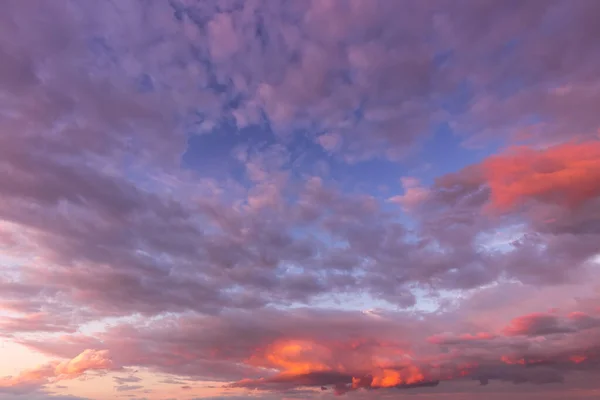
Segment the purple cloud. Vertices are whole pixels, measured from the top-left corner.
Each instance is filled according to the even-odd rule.
[[[340,395],[388,397],[393,388],[435,394],[469,381],[571,385],[570,379],[596,373],[599,365],[597,274],[599,249],[600,161],[598,102],[600,61],[597,50],[599,5],[594,0],[537,2],[461,0],[459,5],[424,1],[205,1],[54,2],[6,0],[0,20],[0,333],[5,339],[68,361],[53,361],[13,377],[0,378],[0,395],[50,396],[42,392],[48,383],[81,375],[89,369],[116,372],[103,356],[108,350],[115,365],[173,374],[178,387],[197,395],[186,379],[219,381],[226,395],[257,389],[261,394],[297,398]],[[144,390],[144,380],[133,376],[113,376],[116,391]]]

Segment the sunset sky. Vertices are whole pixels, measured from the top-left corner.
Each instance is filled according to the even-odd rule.
[[[0,5],[0,400],[193,400],[411,399],[418,400],[593,400],[600,395],[600,0],[1,0]]]

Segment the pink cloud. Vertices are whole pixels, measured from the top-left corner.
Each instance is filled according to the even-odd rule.
[[[544,335],[558,333],[566,333],[570,331],[569,327],[565,326],[562,326],[560,318],[554,315],[544,314],[531,314],[514,319],[504,331],[508,335],[532,335],[530,336]]]
[[[536,150],[528,148],[520,148],[504,154],[488,158],[483,166],[492,194],[492,206],[500,210],[506,210],[530,199],[571,207],[579,207],[585,202],[600,195],[600,142],[596,141],[558,145],[542,150]]]
[[[215,59],[220,60],[226,59],[236,52],[238,49],[240,40],[237,36],[237,33],[233,25],[233,21],[231,15],[227,13],[219,13],[208,23],[208,30],[210,37],[210,48],[211,54]]]
[[[0,232],[0,336],[67,360],[52,362],[0,381],[0,391],[31,394],[48,384],[123,365],[204,381],[222,381],[224,394],[257,388],[264,397],[280,398],[349,393],[353,398],[390,397],[396,388],[434,395],[465,382],[566,383],[576,374],[597,373],[600,358],[598,298],[591,296],[600,252],[600,189],[598,11],[598,1],[519,2],[458,0],[458,5],[419,1],[205,2],[38,2],[7,1],[0,16]],[[464,140],[463,147],[481,147],[481,153],[463,149],[425,173],[419,166],[440,153],[427,150],[442,125]],[[499,148],[508,149],[455,172],[445,171],[429,187],[430,174]],[[386,200],[409,212],[389,205],[370,186],[390,185],[401,175],[403,193]],[[121,378],[117,391],[139,389],[136,378]],[[377,307],[392,311],[360,311]]]
[[[404,313],[382,313],[377,317],[362,313],[305,309],[285,312],[272,310],[207,317],[203,316],[167,317],[144,326],[118,325],[98,335],[118,365],[147,367],[164,373],[201,377],[205,379],[227,378],[226,387],[247,388],[281,392],[304,388],[325,388],[341,393],[369,388],[408,389],[414,390],[440,386],[467,378],[486,383],[491,380],[520,383],[527,382],[538,384],[563,381],[576,372],[594,371],[600,358],[599,324],[589,324],[588,314],[576,313],[564,318],[556,315],[542,314],[523,315],[513,320],[508,328],[495,334],[488,332],[468,333],[470,324],[461,313],[439,316]],[[40,343],[30,340],[26,344],[55,354],[74,352],[86,344],[66,335],[59,343]],[[78,362],[72,361],[72,368],[66,361],[63,369],[79,371]],[[439,332],[451,330],[466,333],[453,334]],[[569,329],[555,328],[569,323]]]
[[[55,332],[66,331],[73,332],[74,330],[72,325],[68,318],[64,318],[61,316],[53,316],[43,313],[33,313],[18,317],[0,317],[0,329],[6,331],[15,333],[18,332]]]
[[[401,179],[405,194],[391,197],[388,201],[399,204],[403,208],[408,211],[412,210],[425,202],[429,194],[428,188],[422,186],[418,180],[412,177],[405,177]]]
[[[86,349],[74,358],[62,362],[56,361],[28,370],[22,372],[17,376],[11,377],[7,377],[0,379],[0,389],[23,389],[34,390],[46,384],[58,382],[64,380],[69,380],[77,378],[88,371],[101,371],[113,369],[113,365],[107,350],[98,350]]]

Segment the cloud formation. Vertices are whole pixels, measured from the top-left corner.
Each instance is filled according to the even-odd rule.
[[[111,369],[113,365],[106,350],[97,350],[87,349],[82,352],[73,358],[62,362],[58,361],[39,366],[33,369],[21,372],[18,376],[10,377],[5,377],[0,380],[0,392],[19,393],[24,393],[36,390],[45,384],[74,379],[79,377],[88,371],[103,371]]]
[[[399,389],[422,393],[441,393],[467,381],[505,385],[512,383],[577,385],[570,380],[598,372],[599,361],[600,149],[598,23],[600,7],[596,0],[534,2],[461,0],[458,4],[424,1],[148,1],[119,2],[6,0],[0,21],[0,335],[5,341],[69,361],[52,361],[0,380],[0,392],[41,396],[55,382],[72,380],[94,370],[106,372],[116,391],[152,396],[141,377],[112,375],[118,367],[142,368],[152,374],[168,373],[189,396],[227,395],[288,396],[292,398],[374,395],[384,398]],[[56,391],[80,395],[71,386]]]
[[[486,176],[491,189],[493,207],[500,209],[505,209],[513,207],[522,201],[535,200],[545,203],[549,203],[570,208],[577,208],[587,201],[597,198],[600,194],[599,180],[600,168],[600,141],[591,141],[577,144],[567,144],[559,145],[538,151],[529,148],[517,149],[511,154],[493,157],[487,160],[484,166]]]
[[[151,324],[115,326],[97,337],[112,354],[115,364],[151,367],[167,373],[189,376],[195,379],[224,380],[224,387],[286,392],[305,387],[328,390],[340,394],[359,389],[410,389],[435,387],[447,381],[473,379],[485,384],[492,380],[540,384],[564,381],[570,374],[577,372],[594,373],[600,361],[599,318],[582,312],[573,312],[566,315],[527,315],[518,317],[508,323],[506,328],[494,333],[465,333],[465,321],[457,321],[457,313],[424,319],[409,313],[389,314],[305,310],[292,311],[263,311],[250,317],[243,312],[215,317],[165,317]],[[87,343],[76,337],[67,336],[53,343],[30,340],[27,345],[56,356],[64,356],[78,351]],[[63,370],[74,371],[70,376],[84,369],[78,361],[86,352],[55,370],[59,380]],[[464,334],[439,333],[447,329],[462,329]],[[88,368],[109,368],[103,362]],[[422,334],[433,333],[426,339]]]

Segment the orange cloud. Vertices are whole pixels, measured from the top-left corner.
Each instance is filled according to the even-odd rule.
[[[333,377],[338,383],[336,390],[344,391],[362,388],[388,388],[423,384],[431,381],[418,366],[412,364],[410,356],[397,346],[390,343],[373,343],[357,340],[341,343],[318,343],[314,341],[289,339],[275,342],[263,349],[259,350],[246,362],[251,365],[277,370],[278,374],[270,379],[250,380],[243,380],[234,385],[250,387],[263,385],[272,382],[294,382],[314,385],[324,379]],[[347,380],[347,385],[341,384]]]
[[[384,369],[374,372],[371,387],[378,387],[382,388],[393,387],[404,384],[408,384],[409,385],[426,381],[425,380],[425,376],[418,367],[412,365],[400,370],[390,369]]]
[[[484,173],[491,189],[491,205],[493,209],[504,211],[508,210],[522,203],[528,199],[555,203],[570,207],[575,207],[590,199],[600,195],[600,140],[581,143],[571,143],[554,146],[544,150],[536,150],[524,147],[514,149],[508,153],[488,158],[483,164]]]
[[[34,387],[41,386],[48,383],[53,383],[64,380],[74,379],[82,375],[87,371],[92,370],[107,370],[112,368],[112,363],[107,350],[95,350],[89,349],[84,351],[74,358],[63,362],[56,361],[45,364],[32,369],[23,371],[18,376],[0,378],[0,388],[21,387],[25,387],[29,386]]]
[[[325,364],[330,355],[329,350],[325,347],[310,341],[293,340],[276,342],[269,347],[263,357],[255,357],[250,363],[259,366],[263,366],[277,369],[287,374],[302,374],[319,371],[325,371],[331,369]]]

